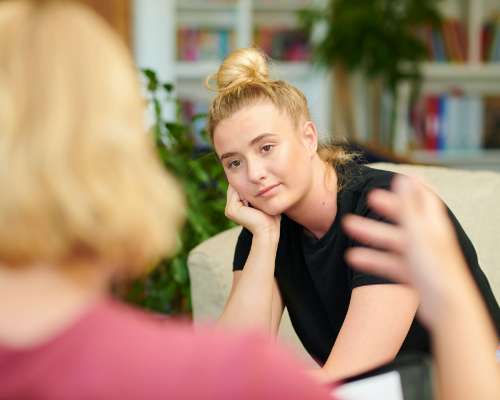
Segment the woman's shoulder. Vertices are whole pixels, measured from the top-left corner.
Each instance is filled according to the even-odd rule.
[[[394,173],[389,171],[382,170],[359,164],[352,163],[344,168],[340,173],[339,177],[341,184],[338,195],[338,204],[339,214],[342,215],[349,213],[354,213],[360,215],[365,215],[369,212],[369,208],[367,204],[367,199],[368,193],[374,189],[389,189]]]
[[[392,179],[395,174],[394,172],[373,168],[364,164],[350,163],[340,169],[338,173],[341,183],[340,191],[349,191],[364,192],[369,191],[372,189],[378,188],[389,189]]]

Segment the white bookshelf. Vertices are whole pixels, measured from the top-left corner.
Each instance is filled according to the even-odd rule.
[[[423,79],[422,94],[435,94],[457,92],[479,96],[500,95],[500,63],[482,62],[481,57],[481,35],[483,24],[487,18],[496,13],[500,14],[500,0],[445,0],[442,4],[442,11],[445,18],[454,17],[459,19],[464,23],[468,45],[467,58],[464,63],[448,62],[426,62],[422,67]],[[404,150],[408,143],[408,138],[400,141],[399,151],[421,162],[474,169],[487,169],[500,170],[500,150],[482,149],[460,151],[456,150],[434,151],[420,150],[409,152]],[[407,109],[407,98],[402,97],[399,109],[403,114]],[[404,134],[411,134],[407,130]],[[405,118],[404,114],[401,118]]]
[[[324,5],[327,0],[228,0],[216,2],[208,0],[133,0],[134,10],[134,42],[136,61],[140,67],[150,67],[156,70],[161,78],[174,83],[180,96],[207,102],[213,94],[204,88],[204,79],[218,69],[219,61],[178,62],[176,32],[180,25],[199,27],[223,27],[234,30],[236,47],[246,47],[252,45],[254,28],[260,25],[274,23],[292,25],[296,23],[294,14],[297,9],[307,5],[316,6]],[[480,32],[485,18],[495,9],[500,10],[500,0],[444,0],[442,4],[445,16],[457,17],[464,22],[469,45],[468,57],[464,64],[428,62],[423,65],[423,93],[439,93],[457,89],[469,93],[483,95],[500,95],[500,63],[482,63],[480,59]],[[331,109],[331,84],[329,74],[304,62],[275,62],[272,67],[273,76],[290,81],[298,86],[307,96],[313,117],[323,135],[329,135],[334,116]],[[455,166],[463,159],[464,164],[471,165],[470,159],[479,160],[483,155],[490,165],[500,164],[499,152],[481,151],[471,155],[419,151],[414,158]],[[365,110],[367,98],[362,79],[354,79],[356,107]],[[408,155],[408,130],[403,125],[405,115],[400,115],[398,120],[402,128],[402,137],[398,141],[399,152]],[[359,132],[369,132],[366,111],[355,116]],[[403,95],[399,109],[404,110],[408,95]],[[171,108],[168,112],[173,115],[175,109]],[[408,92],[408,88],[402,88],[403,92]]]
[[[326,0],[226,0],[222,1],[190,0],[171,0],[174,13],[174,23],[170,28],[170,34],[177,44],[176,35],[179,27],[199,27],[224,28],[232,30],[234,35],[235,47],[248,47],[253,45],[253,32],[256,27],[267,26],[293,27],[298,25],[295,12],[302,7],[324,4]],[[319,131],[324,135],[328,134],[330,123],[329,105],[330,101],[330,86],[328,73],[317,69],[307,62],[293,62],[273,61],[271,65],[271,74],[273,78],[287,80],[303,91],[308,99],[312,116],[318,126]],[[177,61],[177,49],[174,45],[168,58],[172,60],[172,79],[177,89],[178,97],[208,102],[214,94],[205,89],[204,82],[207,76],[216,72],[222,60],[196,61]]]

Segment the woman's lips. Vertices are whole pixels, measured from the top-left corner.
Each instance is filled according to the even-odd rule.
[[[277,184],[271,185],[264,188],[260,190],[257,194],[258,197],[265,197],[269,196],[273,194],[275,188],[276,188],[281,184],[279,183]]]

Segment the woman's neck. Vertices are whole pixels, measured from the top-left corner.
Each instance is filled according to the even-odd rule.
[[[320,238],[329,230],[335,219],[337,212],[337,185],[338,181],[336,172],[332,167],[321,160],[318,155],[314,161],[313,171],[314,171],[309,190],[297,204],[286,212],[287,216],[296,222],[301,225],[315,237]]]
[[[0,343],[12,347],[25,347],[35,345],[49,339],[67,327],[99,299],[104,292],[104,286],[103,281],[95,276],[83,283],[65,275],[60,269],[44,265],[39,265],[20,268],[9,268],[0,265]]]

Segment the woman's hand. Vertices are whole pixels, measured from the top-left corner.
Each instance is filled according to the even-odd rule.
[[[258,209],[251,207],[246,200],[242,199],[236,190],[229,184],[227,194],[227,199],[225,211],[226,217],[248,229],[253,235],[266,234],[270,234],[279,237],[280,227],[280,215],[276,216],[269,215]]]
[[[456,291],[471,280],[456,238],[455,232],[444,205],[438,197],[418,181],[397,175],[394,180],[391,191],[375,190],[368,196],[368,204],[374,211],[395,223],[395,226],[353,215],[345,217],[343,224],[348,234],[360,242],[371,247],[361,247],[350,249],[346,255],[347,261],[355,267],[366,272],[384,276],[397,281],[410,284],[419,290],[421,297],[421,305],[419,313],[423,322],[430,325],[436,317],[444,294],[451,290]]]

